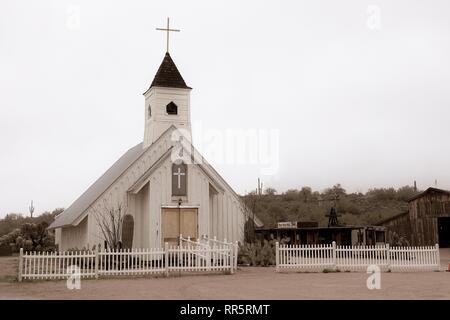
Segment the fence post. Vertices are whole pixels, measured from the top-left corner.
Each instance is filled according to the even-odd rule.
[[[439,244],[436,243],[435,246],[436,250],[437,266],[437,270],[435,271],[440,271],[440,257]]]
[[[234,262],[235,264],[234,266],[236,271],[237,271],[238,259],[239,247],[237,239],[235,242],[235,258]]]
[[[206,249],[206,257],[207,261],[206,262],[207,270],[210,271],[211,269],[211,248],[208,243],[208,247]],[[202,235],[203,240],[204,239]]]
[[[168,251],[169,247],[168,242],[165,242],[165,274],[167,278],[169,275],[169,249]]]
[[[390,251],[390,247],[389,243],[386,243],[386,251],[387,267],[387,271],[390,271],[391,269],[391,264]]]
[[[233,245],[227,245],[229,246],[225,246],[224,248],[228,247],[230,251],[229,254],[230,252],[230,261],[229,259],[230,267],[230,274],[233,274],[234,264],[234,252]]]
[[[333,262],[333,266],[336,271],[337,268],[337,260],[336,243],[334,240],[332,243],[332,252]]]
[[[23,262],[23,248],[20,248],[19,260],[19,264],[18,281],[21,282],[22,282]]]
[[[98,249],[96,245],[94,252],[95,256],[94,258],[95,260],[95,279],[98,279],[99,275],[99,258]]]
[[[279,272],[279,243],[277,240],[276,245],[276,258],[275,256],[276,260],[275,258],[276,262],[276,272]]]

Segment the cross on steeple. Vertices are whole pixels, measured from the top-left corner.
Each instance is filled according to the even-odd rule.
[[[156,30],[161,31],[166,31],[167,33],[167,52],[169,52],[169,34],[171,31],[174,32],[180,32],[180,30],[178,29],[170,29],[170,20],[168,16],[167,21],[167,27],[165,28],[156,28]]]

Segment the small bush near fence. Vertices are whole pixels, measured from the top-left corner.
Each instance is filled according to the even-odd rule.
[[[238,264],[242,265],[253,266],[268,266],[275,265],[275,247],[276,241],[269,241],[265,240],[263,244],[259,243],[246,243],[239,246],[238,259]]]

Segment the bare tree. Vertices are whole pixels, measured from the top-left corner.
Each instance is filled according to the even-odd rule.
[[[103,209],[96,211],[94,215],[96,219],[98,225],[109,248],[112,249],[119,249],[121,244],[122,229],[123,221],[124,217],[126,213],[126,209],[119,203],[116,207],[111,207],[109,208],[105,205]]]

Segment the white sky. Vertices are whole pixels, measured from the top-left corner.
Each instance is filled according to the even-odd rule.
[[[170,15],[173,28],[183,29],[171,37],[171,54],[188,85],[194,88],[191,98],[192,120],[201,122],[205,128],[278,129],[280,133],[279,172],[275,175],[262,177],[264,183],[282,191],[307,185],[319,190],[339,182],[350,191],[364,191],[370,187],[392,186],[396,187],[417,181],[420,188],[430,186],[437,178],[439,187],[450,189],[450,148],[447,141],[450,136],[450,7],[449,0],[327,1],[62,1],[1,0],[0,9],[0,217],[10,212],[27,212],[28,203],[33,199],[38,213],[58,207],[67,207],[119,157],[128,149],[141,141],[143,136],[143,93],[149,86],[165,52],[165,34],[155,31],[155,27],[164,27],[166,17]],[[254,189],[259,172],[259,167],[217,164],[216,168],[239,194]],[[381,28],[373,30],[367,27],[369,4],[380,7]],[[80,30],[71,30],[73,14],[80,9]]]

